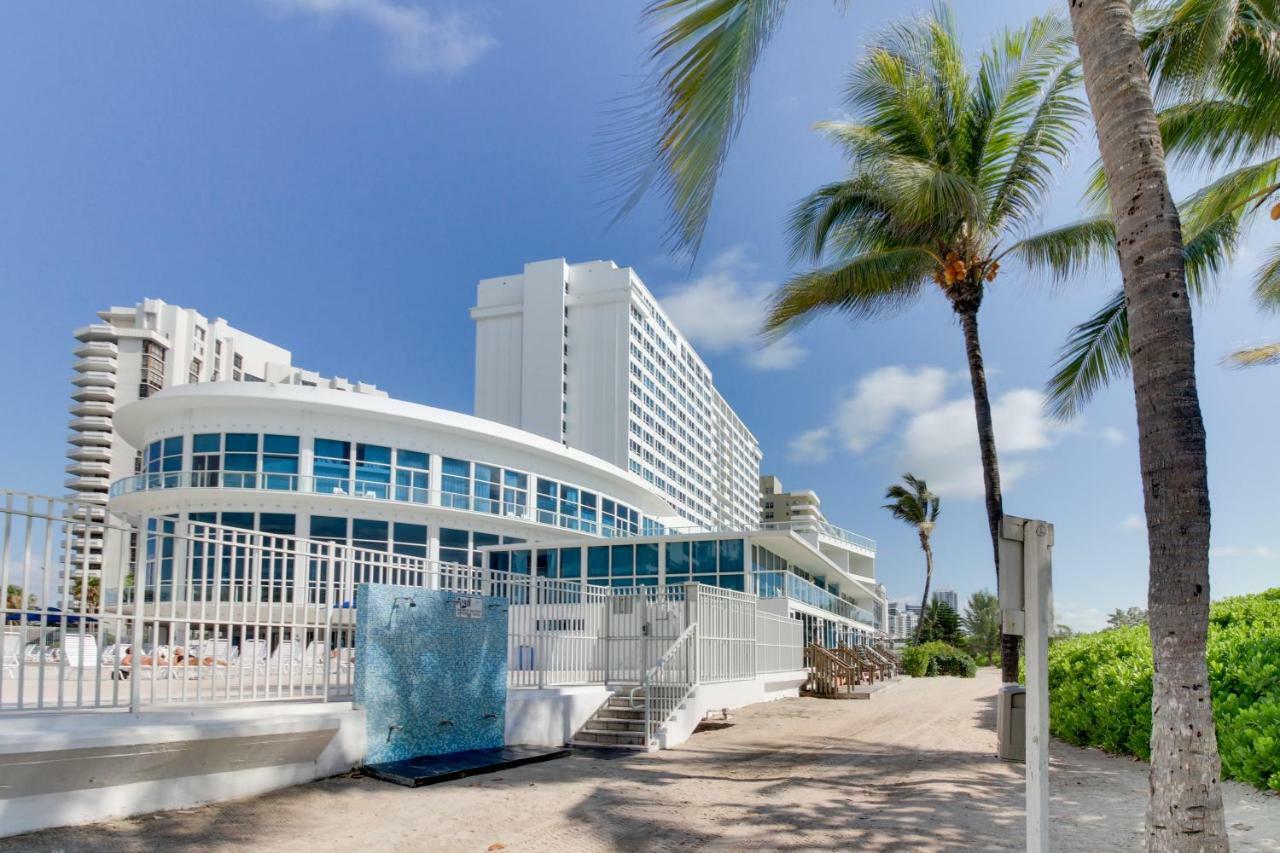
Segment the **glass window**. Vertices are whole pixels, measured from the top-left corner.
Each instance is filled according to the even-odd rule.
[[[528,476],[522,473],[508,470],[504,471],[503,482],[503,514],[520,518],[528,518]]]
[[[473,495],[475,499],[473,506],[474,511],[496,514],[501,512],[502,493],[501,478],[501,469],[490,465],[476,463],[473,467]]]
[[[239,528],[252,531],[255,527],[254,512],[223,512],[221,515],[221,523],[223,526]]]
[[[744,559],[743,540],[739,539],[719,540],[719,554],[720,562],[719,569],[720,573],[740,573],[744,571]]]
[[[558,552],[553,549],[539,549],[536,553],[536,573],[538,577],[554,578],[558,577],[558,567],[557,562]]]
[[[192,477],[192,485],[196,487],[216,487],[220,485],[221,455],[221,433],[197,434],[193,436]]]
[[[391,468],[391,449],[387,447],[357,443],[355,458],[355,494],[359,496],[386,499],[390,498]]]
[[[457,529],[441,528],[440,533],[440,560],[446,562],[469,564],[470,560],[470,536],[469,531]]]
[[[444,457],[442,461],[442,505],[446,507],[465,509],[470,509],[470,479],[471,465],[467,461]]]
[[[530,552],[526,550],[510,552],[511,560],[511,572],[517,574],[530,574]]]
[[[692,569],[694,573],[701,573],[714,574],[716,570],[716,542],[712,540],[700,540],[692,543],[692,552],[693,562]]]
[[[636,546],[635,572],[639,576],[658,576],[659,548],[657,543],[641,543]]]
[[[347,538],[348,519],[344,517],[336,517],[312,515],[310,519],[310,537],[326,541],[338,541],[345,542]]]
[[[396,487],[395,500],[425,504],[430,502],[430,476],[429,471],[430,457],[427,453],[397,449],[395,479]]]
[[[296,518],[295,514],[279,513],[265,513],[260,513],[258,529],[264,533],[293,536],[296,532]]]
[[[268,489],[297,490],[298,459],[299,439],[295,436],[274,435],[268,434],[263,436],[263,449],[262,466],[264,486]]]
[[[559,551],[560,571],[560,578],[576,579],[581,577],[582,571],[581,561],[582,555],[580,548],[564,548]]]
[[[428,526],[396,522],[393,529],[394,537],[393,551],[398,554],[414,557],[426,558],[428,554]]]
[[[348,494],[350,489],[350,443],[336,440],[316,438],[314,442],[314,459],[313,463],[314,489],[317,493]]]
[[[687,576],[690,570],[690,550],[688,542],[667,542],[665,546],[666,556],[666,572],[668,576],[677,575]]]
[[[607,577],[609,573],[609,546],[591,546],[587,548],[588,560],[588,577],[596,578]]]
[[[611,562],[610,577],[627,577],[634,574],[634,545],[616,545],[611,547]]]
[[[352,519],[352,537],[353,545],[361,548],[381,550],[386,550],[389,535],[389,522],[380,520]]]

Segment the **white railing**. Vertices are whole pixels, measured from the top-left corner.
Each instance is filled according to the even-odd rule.
[[[698,623],[692,623],[674,639],[654,665],[645,671],[640,686],[631,692],[632,707],[638,706],[636,692],[642,692],[645,726],[646,748],[658,747],[658,734],[698,685]]]
[[[756,596],[697,584],[617,588],[489,570],[343,544],[165,518],[122,519],[96,505],[0,491],[0,582],[5,588],[0,711],[32,711],[290,700],[346,700],[352,697],[355,671],[355,586],[368,582],[457,591],[508,600],[508,680],[511,687],[641,683],[658,657],[696,624],[689,660],[694,683],[753,678],[760,669],[759,643],[783,644],[792,638],[762,637]]]
[[[756,639],[755,646],[757,674],[798,671],[804,668],[803,653],[803,625],[800,620],[764,611],[756,611]]]

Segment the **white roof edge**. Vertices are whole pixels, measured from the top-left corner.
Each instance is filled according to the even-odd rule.
[[[642,509],[650,516],[675,516],[675,508],[643,478],[591,454],[562,445],[547,438],[512,426],[466,414],[388,397],[378,397],[333,389],[269,382],[210,382],[171,386],[147,398],[125,404],[113,414],[113,424],[127,439],[141,434],[144,423],[143,412],[170,405],[177,409],[190,406],[197,401],[206,400],[211,403],[240,401],[273,404],[295,404],[331,411],[345,411],[355,416],[380,416],[409,421],[425,422],[435,427],[460,433],[478,433],[489,438],[521,445],[535,454],[567,460],[634,488],[649,496],[652,502]]]

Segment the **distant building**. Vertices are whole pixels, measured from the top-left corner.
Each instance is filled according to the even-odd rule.
[[[894,639],[904,639],[913,635],[919,622],[920,614],[920,606],[911,604],[901,601],[890,601],[888,605],[887,633]]]
[[[959,601],[957,591],[950,589],[941,589],[933,591],[930,599],[935,602],[940,601],[946,604],[952,610],[959,613]]]
[[[784,491],[779,477],[764,474],[760,479],[760,518],[764,522],[815,521],[826,521],[818,495],[813,490],[804,490],[792,492]]]
[[[144,460],[142,444],[131,444],[115,430],[115,412],[130,402],[149,397],[168,387],[205,382],[270,382],[350,390],[385,397],[375,386],[325,378],[291,365],[291,352],[234,328],[220,317],[210,320],[197,311],[148,298],[132,307],[112,307],[98,313],[100,322],[76,329],[67,458],[65,486],[81,505],[79,511],[98,521],[103,517],[111,484],[160,464],[167,472],[183,460],[178,454]],[[99,528],[85,540],[83,533],[71,534],[70,575],[101,573],[104,561],[119,562],[121,545],[105,541]]]

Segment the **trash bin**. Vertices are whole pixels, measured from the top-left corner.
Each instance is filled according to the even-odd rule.
[[[1003,760],[1025,762],[1026,758],[1026,688],[1020,685],[1003,685],[998,693],[996,726],[998,742],[998,757]]]

